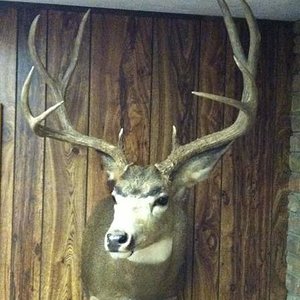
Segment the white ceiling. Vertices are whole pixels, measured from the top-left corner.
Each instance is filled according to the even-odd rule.
[[[175,13],[205,15],[220,15],[218,6],[216,0],[20,0],[20,2],[42,3],[55,4],[78,6],[94,7],[143,11]],[[256,17],[260,19],[282,20],[293,21],[300,20],[300,0],[248,0],[248,2],[252,8]],[[227,0],[228,3],[232,9],[233,15],[238,16],[242,16],[239,3],[239,0]],[[11,2],[16,0],[7,0]]]

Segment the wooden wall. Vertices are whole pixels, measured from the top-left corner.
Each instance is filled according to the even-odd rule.
[[[80,283],[80,254],[81,236],[86,220],[95,205],[107,191],[99,156],[94,151],[36,137],[31,133],[22,115],[19,102],[21,87],[31,65],[26,42],[29,26],[35,16],[41,14],[37,39],[38,51],[51,73],[56,74],[65,66],[78,25],[85,10],[44,6],[17,5],[1,2],[0,7],[0,101],[3,105],[3,132],[1,176],[0,227],[0,299],[81,299],[83,295]],[[222,21],[218,18],[115,12],[94,9],[86,27],[78,66],[72,80],[67,99],[68,112],[75,127],[80,131],[116,143],[119,127],[125,127],[126,150],[130,159],[142,164],[153,163],[166,157],[170,151],[171,125],[177,125],[181,142],[186,142],[231,123],[235,115],[233,109],[205,100],[200,101],[190,95],[193,89],[235,97],[240,97],[242,86],[241,77],[233,63],[232,54]],[[288,93],[291,65],[292,23],[259,21],[262,34],[262,51],[258,75],[259,97],[258,117],[255,128],[245,137],[238,140],[207,181],[201,184],[192,193],[188,204],[192,223],[187,281],[184,299],[210,300],[285,299],[285,291],[286,193],[288,174],[287,162],[290,128],[288,118],[290,107]],[[36,75],[31,92],[31,106],[35,115],[53,102],[52,95]],[[243,42],[247,44],[247,31],[244,22],[238,21]]]

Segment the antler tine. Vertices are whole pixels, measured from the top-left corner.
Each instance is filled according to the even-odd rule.
[[[50,88],[56,100],[56,102],[60,102],[64,101],[64,92],[62,86],[59,81],[57,81],[48,73],[39,56],[35,45],[37,25],[40,17],[40,15],[36,16],[31,25],[28,38],[28,44],[30,55],[35,67],[39,74],[45,82]],[[58,114],[59,120],[63,127],[71,129],[72,126],[66,114],[66,111],[64,105],[61,105]]]
[[[258,57],[259,47],[261,39],[261,37],[257,23],[249,6],[245,0],[241,0],[244,8],[245,15],[249,30],[250,36],[250,43],[248,57],[248,65],[249,69],[253,75],[254,76],[256,75],[257,61]]]
[[[247,132],[255,119],[257,106],[257,88],[255,82],[260,36],[257,24],[249,6],[244,0],[241,0],[249,29],[250,35],[250,45],[247,58],[240,42],[238,32],[229,9],[225,0],[217,0],[222,11],[226,27],[234,54],[234,59],[243,77],[244,87],[241,101],[222,96],[215,95],[201,92],[193,92],[194,95],[202,97],[232,106],[239,109],[239,113],[234,123],[230,126],[222,130],[197,139],[188,144],[180,146],[173,150],[166,160],[155,165],[161,172],[167,176],[183,162],[210,149],[226,145]]]
[[[33,21],[30,28],[28,39],[28,45],[30,54],[36,69],[40,75],[46,83],[46,84],[50,86],[54,93],[58,93],[58,88],[55,81],[52,77],[47,71],[40,58],[37,52],[36,46],[35,45],[35,41],[37,25],[40,17],[40,15],[37,15]]]
[[[32,23],[29,34],[28,41],[30,53],[36,69],[41,77],[51,89],[52,92],[57,103],[38,116],[34,117],[31,112],[29,105],[29,93],[34,66],[30,71],[23,85],[21,96],[21,103],[24,115],[31,129],[38,135],[43,137],[47,137],[73,144],[90,147],[99,151],[103,154],[112,158],[118,167],[123,170],[128,164],[125,156],[121,149],[117,146],[112,145],[103,140],[81,134],[73,128],[67,116],[65,107],[64,106],[64,98],[66,89],[68,86],[70,78],[77,64],[79,51],[82,39],[84,27],[88,17],[89,10],[84,16],[80,24],[78,32],[75,41],[74,49],[72,51],[70,63],[66,71],[63,75],[61,80],[55,80],[47,71],[40,58],[37,53],[35,42],[36,30],[39,17],[38,15]],[[41,123],[54,111],[56,112],[63,128],[62,130],[54,129],[46,126]]]
[[[29,106],[29,91],[32,78],[33,70],[34,72],[34,67],[32,67],[25,81],[22,89],[21,98],[21,103],[23,112],[26,119],[29,124],[30,128],[37,134],[39,133],[38,128],[40,123],[44,120],[53,112],[63,104],[63,101],[60,102],[54,105],[38,116],[37,117],[33,117],[32,113]]]
[[[249,109],[247,105],[244,103],[231,98],[227,97],[220,96],[208,93],[200,92],[196,92],[194,91],[191,93],[199,97],[203,97],[217,102],[223,103],[238,109],[246,113],[249,113]]]
[[[254,76],[256,72],[257,63],[256,63],[258,52],[260,42],[261,38],[259,30],[251,9],[245,0],[240,0],[242,4],[245,16],[249,30],[250,36],[250,44],[249,48],[248,57],[246,58],[245,54],[240,42],[238,32],[227,4],[224,0],[218,0],[219,5],[222,11],[227,30],[232,47],[234,55],[243,65],[247,66]]]
[[[78,31],[74,44],[73,50],[71,56],[70,63],[64,75],[63,74],[62,85],[63,94],[65,94],[66,89],[68,85],[70,79],[77,64],[78,59],[79,55],[79,51],[82,39],[85,26],[85,25],[90,13],[90,9],[89,9],[82,18]]]
[[[240,42],[238,31],[236,27],[236,25],[232,17],[231,13],[227,4],[224,0],[217,0],[222,12],[224,20],[228,34],[231,44],[233,50],[234,56],[239,58],[239,60],[243,62],[244,64],[248,63],[243,49]]]

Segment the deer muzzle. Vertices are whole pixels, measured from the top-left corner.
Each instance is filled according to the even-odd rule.
[[[120,230],[112,230],[114,231],[109,231],[106,233],[105,240],[105,249],[113,256],[118,258],[129,257],[133,252],[133,248],[134,242],[133,237],[132,235]]]

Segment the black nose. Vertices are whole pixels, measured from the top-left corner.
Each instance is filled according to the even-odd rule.
[[[128,242],[128,234],[124,232],[120,231],[112,231],[114,232],[107,233],[107,246],[110,252],[118,252],[120,247]]]

